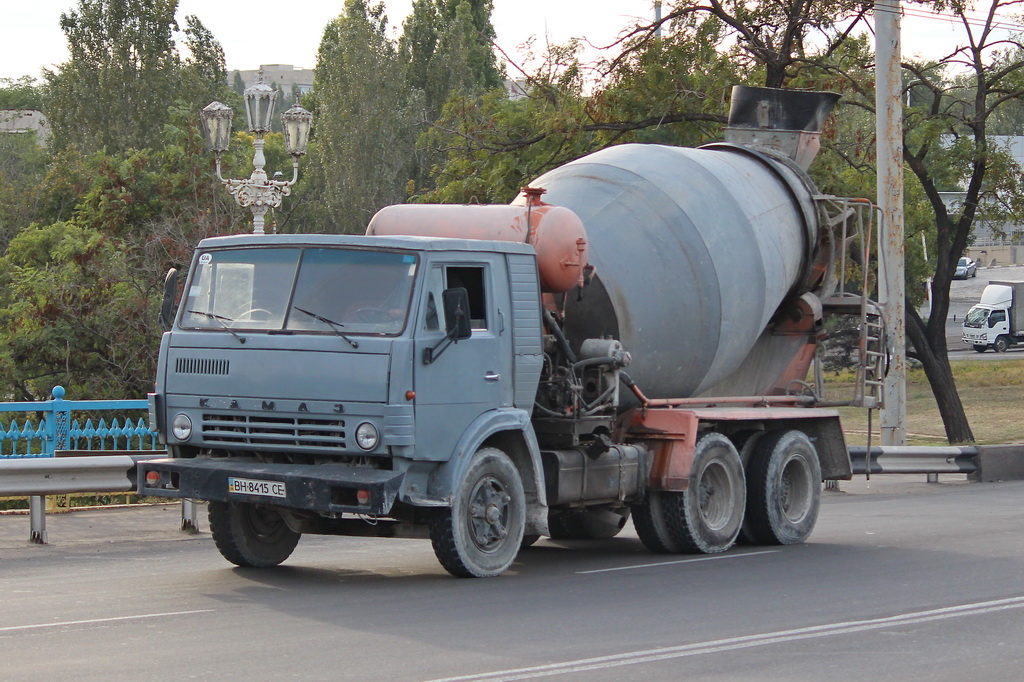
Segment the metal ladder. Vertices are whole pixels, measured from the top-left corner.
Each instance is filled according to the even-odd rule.
[[[854,401],[856,406],[874,409],[882,407],[884,380],[888,362],[888,354],[885,341],[885,331],[882,314],[876,303],[864,298],[862,304],[859,347],[860,359],[857,369],[857,382]]]
[[[815,197],[819,218],[830,232],[830,261],[838,277],[834,283],[835,293],[822,301],[826,309],[859,316],[859,360],[856,372],[854,395],[851,405],[871,409],[881,409],[884,402],[884,384],[889,358],[884,322],[885,316],[882,306],[869,298],[866,293],[871,287],[872,272],[869,246],[872,241],[876,206],[864,200],[821,195]],[[860,263],[864,268],[862,287],[863,293],[859,295],[846,293],[847,251],[851,247],[861,249]]]

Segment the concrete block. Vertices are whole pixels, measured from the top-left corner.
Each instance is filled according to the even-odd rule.
[[[1012,444],[1010,445],[983,445],[977,446],[979,453],[976,458],[977,471],[969,475],[969,479],[976,482],[990,482],[1016,480],[1024,480],[1024,444]]]

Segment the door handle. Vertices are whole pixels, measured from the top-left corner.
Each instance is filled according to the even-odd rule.
[[[497,373],[488,371],[484,376],[484,380],[488,382],[495,382],[500,381],[501,375]]]

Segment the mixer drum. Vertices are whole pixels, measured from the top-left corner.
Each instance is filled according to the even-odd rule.
[[[794,165],[750,149],[721,143],[698,149],[630,144],[602,150],[544,174],[530,185],[545,189],[544,202],[572,209],[587,228],[590,262],[597,272],[580,301],[571,292],[566,299],[566,334],[576,348],[586,338],[610,336],[619,340],[634,356],[629,372],[649,397],[690,397],[713,387],[750,395],[766,389],[779,374],[773,366],[784,367],[806,340],[774,340],[766,334],[759,340],[779,306],[787,297],[802,293],[818,236],[811,183]],[[750,355],[761,359],[744,367],[742,376],[736,374]],[[514,203],[526,202],[522,194]]]

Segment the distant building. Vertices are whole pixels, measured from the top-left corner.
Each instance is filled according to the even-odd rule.
[[[45,146],[49,135],[49,127],[45,116],[40,111],[24,109],[0,109],[0,132],[19,133],[34,133],[39,146]]]
[[[519,78],[515,79],[505,79],[504,84],[505,90],[510,100],[514,101],[522,99],[528,96],[530,86],[527,78]]]
[[[300,96],[309,92],[313,89],[314,69],[297,68],[289,64],[262,64],[259,69],[251,70],[236,70],[229,73],[229,86],[235,82],[235,74],[239,75],[245,87],[249,87],[256,84],[261,69],[264,75],[264,82],[268,84],[275,84],[278,89],[286,100],[290,101],[293,90],[293,86],[297,86]]]

